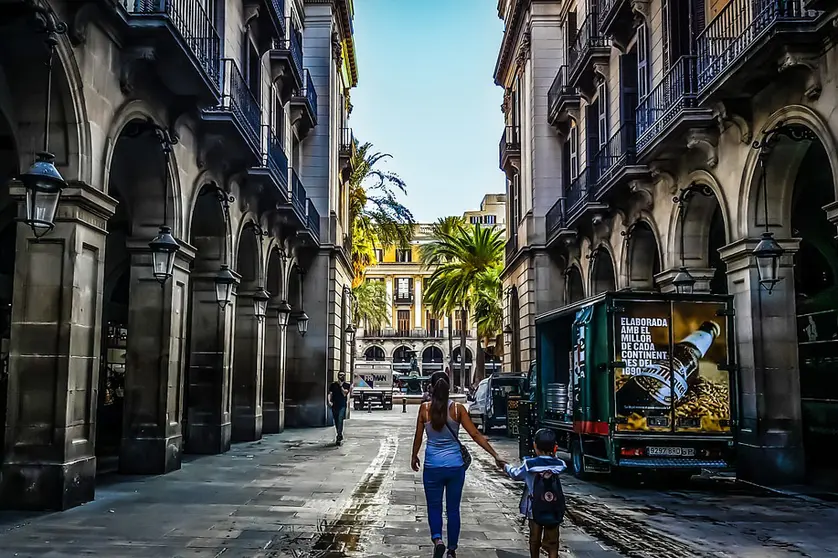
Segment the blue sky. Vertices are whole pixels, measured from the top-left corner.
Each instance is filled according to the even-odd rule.
[[[504,177],[498,166],[498,142],[504,126],[501,111],[502,89],[494,85],[492,76],[503,29],[502,21],[497,17],[496,2],[489,0],[356,0],[354,25],[360,83],[352,93],[353,112],[349,122],[358,140],[373,142],[375,150],[391,153],[394,157],[384,167],[396,172],[408,183],[408,195],[405,202],[419,222],[430,222],[441,216],[459,214],[468,209],[477,209],[484,193],[504,192]]]

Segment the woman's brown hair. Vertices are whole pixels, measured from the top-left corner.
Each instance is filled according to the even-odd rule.
[[[436,378],[432,384],[432,398],[430,406],[430,415],[432,428],[438,432],[445,428],[448,415],[448,405],[450,390],[450,385],[447,376],[443,373]]]

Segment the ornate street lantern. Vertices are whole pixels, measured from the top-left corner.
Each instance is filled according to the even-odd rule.
[[[773,237],[773,233],[767,231],[762,233],[760,241],[755,248],[752,253],[756,260],[759,283],[770,294],[776,285],[781,279],[779,276],[779,266],[780,260],[784,253],[783,249],[776,241]]]
[[[347,334],[352,335],[357,331],[357,329],[355,325],[351,323],[349,323],[346,328],[345,331]]]
[[[216,301],[223,311],[231,303],[233,288],[238,282],[227,264],[222,264],[220,269],[214,280],[216,289]]]
[[[54,221],[61,193],[66,184],[54,164],[54,157],[51,153],[44,151],[38,153],[36,160],[27,171],[19,176],[26,190],[25,197],[26,216],[24,221],[32,230],[35,237],[40,238],[49,232],[54,228]]]
[[[503,330],[504,336],[506,343],[506,344],[511,346],[512,342],[513,332],[512,328],[510,324],[506,324],[506,325]]]
[[[688,271],[685,266],[680,267],[678,272],[673,279],[672,283],[675,287],[678,294],[692,294],[695,284],[695,280]]]
[[[278,322],[280,327],[283,328],[287,327],[292,309],[290,305],[286,300],[282,300],[279,305],[277,310],[278,314]]]
[[[307,331],[309,318],[303,310],[297,318],[297,325],[299,334],[304,337]]]
[[[175,259],[175,255],[179,249],[179,245],[172,235],[169,226],[160,226],[158,235],[149,244],[152,256],[152,260],[153,274],[155,278],[162,286],[173,274],[173,270]]]
[[[267,303],[270,298],[270,294],[263,289],[260,289],[253,294],[254,314],[261,322],[267,316]]]

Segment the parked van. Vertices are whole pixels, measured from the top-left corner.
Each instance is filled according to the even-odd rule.
[[[481,430],[484,434],[489,432],[492,428],[500,427],[507,428],[507,402],[510,396],[515,397],[521,397],[524,393],[527,383],[527,378],[519,374],[499,374],[485,379],[478,385],[474,401],[469,408],[469,414],[473,421]]]

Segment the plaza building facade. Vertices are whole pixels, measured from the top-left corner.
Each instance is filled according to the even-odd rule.
[[[730,361],[738,384],[738,474],[743,479],[772,484],[825,481],[836,476],[828,448],[838,442],[838,391],[833,364],[838,353],[837,250],[838,126],[838,51],[835,47],[838,2],[826,0],[563,0],[500,0],[497,13],[506,22],[494,79],[506,91],[503,108],[506,124],[500,145],[500,163],[508,178],[508,241],[504,280],[508,290],[506,317],[514,332],[508,359],[533,360],[535,315],[611,290],[672,291],[679,287],[733,296],[737,344]],[[779,245],[760,271],[754,252],[762,239]]]
[[[432,240],[432,225],[419,224],[415,226],[413,241],[409,249],[388,248],[376,250],[377,264],[367,268],[366,281],[383,281],[386,286],[388,305],[391,309],[390,325],[382,328],[371,328],[361,322],[355,335],[356,359],[363,361],[391,361],[396,372],[409,373],[414,355],[421,374],[426,376],[450,368],[455,386],[470,387],[474,374],[479,350],[484,351],[486,373],[499,368],[501,362],[493,356],[493,342],[484,346],[485,340],[477,339],[476,326],[469,315],[464,325],[459,311],[450,316],[438,315],[422,304],[424,289],[434,270],[420,263],[420,246]],[[463,218],[466,223],[503,229],[505,225],[505,194],[487,194],[481,202],[480,209],[465,212]],[[460,374],[461,362],[460,347],[461,331],[466,327],[465,376]]]
[[[343,340],[343,297],[350,280],[345,179],[354,143],[347,121],[351,108],[349,93],[357,81],[351,0],[208,0],[85,2],[6,0],[0,2],[0,182],[7,185],[0,195],[0,286],[3,370],[0,379],[0,506],[21,509],[65,509],[94,499],[97,474],[109,469],[132,474],[163,474],[180,468],[184,453],[213,454],[227,451],[233,441],[252,441],[290,426],[327,425],[326,388],[350,348]],[[65,183],[54,218],[33,222],[25,204],[33,171],[27,169],[48,148]],[[159,266],[161,241],[173,264]],[[17,219],[26,215],[33,228]]]

